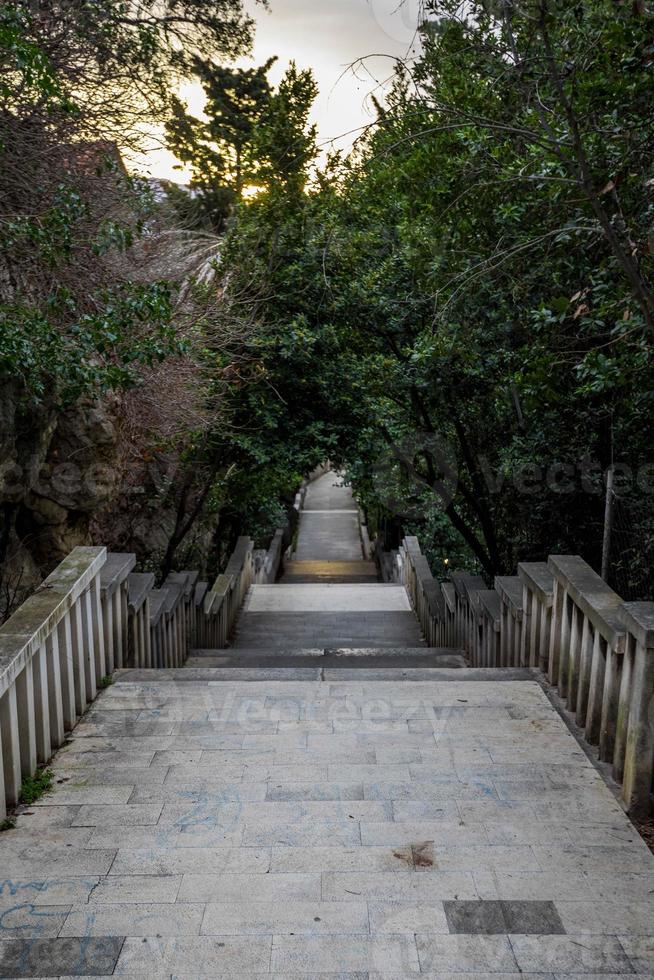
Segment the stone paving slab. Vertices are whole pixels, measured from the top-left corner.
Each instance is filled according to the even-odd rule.
[[[265,671],[241,680],[153,681],[124,674],[98,701],[53,764],[59,781],[53,791],[17,819],[17,828],[0,836],[0,977],[56,977],[107,976],[166,978],[268,977],[373,980],[422,976],[436,978],[600,978],[654,974],[654,859],[535,681],[513,678],[492,685],[475,670],[443,678],[433,671],[418,679],[332,676],[275,680]]]
[[[87,938],[57,939],[35,938],[28,941],[21,939],[0,939],[0,977],[41,977],[49,975],[55,977],[70,974],[78,976],[95,976],[103,974],[112,974],[123,945],[122,939],[104,937],[95,939]]]

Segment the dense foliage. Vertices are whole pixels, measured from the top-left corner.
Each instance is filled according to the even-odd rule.
[[[179,350],[171,325],[169,285],[140,281],[128,259],[121,258],[142,234],[152,208],[145,186],[127,175],[117,148],[141,146],[147,126],[166,119],[172,86],[202,52],[205,57],[242,53],[249,43],[251,24],[243,15],[240,0],[221,0],[210,7],[196,0],[84,3],[77,0],[38,3],[10,0],[0,8],[0,374],[20,380],[27,397],[74,400],[82,394],[132,383],[141,367]]]
[[[455,561],[476,564],[488,574],[512,570],[516,561],[559,551],[580,552],[598,566],[604,511],[603,473],[613,462],[621,465],[618,491],[640,541],[641,561],[654,537],[650,456],[654,429],[653,350],[654,160],[654,17],[647,3],[618,4],[610,0],[537,0],[458,3],[453,0],[431,0],[419,61],[399,68],[391,97],[350,161],[332,161],[307,195],[271,188],[240,210],[224,260],[233,288],[248,292],[259,319],[260,381],[242,391],[242,412],[253,438],[252,459],[317,461],[326,454],[346,464],[381,529],[417,531],[428,546],[437,572]],[[631,567],[624,589],[635,594],[652,585],[650,570]]]

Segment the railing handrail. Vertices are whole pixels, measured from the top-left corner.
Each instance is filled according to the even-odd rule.
[[[548,566],[552,571],[555,579],[565,590],[575,604],[579,607],[605,639],[612,644],[622,644],[624,640],[624,630],[618,615],[619,608],[624,604],[622,598],[604,582],[602,578],[579,556],[557,556],[548,557]]]
[[[107,557],[107,550],[103,547],[76,547],[0,628],[0,697],[4,694],[17,675],[37,652],[66,616],[77,599],[81,596],[104,565]]]

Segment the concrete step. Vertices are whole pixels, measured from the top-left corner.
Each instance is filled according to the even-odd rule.
[[[416,648],[425,646],[418,622],[412,610],[366,611],[316,611],[312,612],[294,611],[273,612],[267,611],[246,611],[241,614],[231,646],[238,649],[387,648]]]
[[[358,584],[378,582],[378,575],[376,566],[374,562],[360,561],[307,561],[293,560],[287,563],[281,583],[286,584],[320,583],[331,584],[347,583]]]
[[[285,650],[244,649],[220,651],[214,650],[194,650],[186,663],[186,668],[236,668],[241,667],[256,668],[295,668],[316,666],[324,668],[347,669],[441,667],[452,669],[461,669],[467,666],[462,654],[453,649],[419,648],[360,648]]]
[[[268,612],[278,614],[296,612],[308,613],[321,612],[329,613],[356,612],[363,614],[388,611],[411,611],[408,595],[403,586],[375,582],[374,584],[345,584],[323,583],[253,585],[246,596],[242,611],[243,616],[253,612]]]
[[[469,682],[494,684],[538,680],[538,672],[527,668],[476,668],[454,669],[443,667],[392,668],[366,667],[361,669],[324,667],[262,668],[244,666],[236,668],[227,667],[222,669],[201,667],[157,669],[130,668],[119,671],[114,675],[116,684],[134,684],[165,683],[172,684],[205,682],[211,684],[239,682],[274,682],[293,683],[299,681],[327,682],[360,681],[405,682],[412,683],[428,681],[440,683],[453,682],[457,684]]]

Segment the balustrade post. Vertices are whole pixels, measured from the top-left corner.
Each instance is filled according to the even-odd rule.
[[[501,601],[500,631],[500,667],[506,667],[509,663],[509,622],[508,609],[505,602]]]
[[[109,596],[103,607],[104,644],[107,667],[106,671],[107,675],[112,675],[116,667],[116,661],[117,647],[115,629],[114,616],[116,601],[116,594]]]
[[[539,649],[539,661],[538,665],[542,672],[547,674],[549,669],[549,659],[550,641],[552,626],[552,606],[550,605],[541,607]]]
[[[46,645],[42,644],[33,659],[34,697],[37,761],[42,765],[48,762],[52,754],[49,693],[48,688],[48,676],[47,653]]]
[[[568,654],[568,668],[566,674],[567,687],[561,695],[566,697],[568,706],[571,711],[575,711],[577,706],[577,695],[584,634],[587,632],[587,618],[575,603],[572,612],[572,623],[570,643]]]
[[[185,613],[183,597],[178,607],[178,662],[177,666],[182,666],[186,658],[186,642],[185,619]]]
[[[594,637],[585,726],[585,737],[592,744],[598,744],[600,735],[602,707],[606,661],[606,642],[597,628]]]
[[[111,672],[108,668],[105,643],[105,637],[103,617],[103,606],[101,598],[101,587],[99,575],[91,583],[88,595],[89,611],[92,637],[95,655],[95,668],[96,684]]]
[[[179,664],[179,617],[177,608],[173,607],[171,614],[171,626],[172,648],[172,666],[176,668]]]
[[[126,666],[128,657],[129,635],[129,618],[128,585],[126,580],[120,587],[117,594],[118,598],[115,610],[116,631],[120,638],[118,647],[119,653],[116,659],[116,668],[120,669]]]
[[[595,633],[589,619],[585,616],[583,627],[580,650],[577,695],[575,704],[571,704],[571,709],[576,709],[576,723],[581,727],[585,727],[590,691]]]
[[[147,668],[152,668],[152,650],[151,641],[150,618],[150,607],[149,598],[145,598],[142,611],[143,629],[144,658],[145,662],[144,666]]]
[[[4,791],[6,803],[6,807],[11,808],[18,804],[21,789],[22,775],[20,739],[16,688],[13,684],[0,699],[0,742],[2,749],[4,780]]]
[[[6,795],[4,769],[4,763],[2,743],[2,737],[1,726],[0,728],[0,822],[5,819],[7,814]],[[2,708],[2,700],[0,697],[0,711]]]
[[[76,601],[71,610],[71,626],[73,673],[74,678],[76,713],[80,717],[86,709],[87,700],[86,695],[86,678],[84,644],[82,624],[82,612],[80,602]]]
[[[174,606],[171,613],[171,626],[172,648],[172,666],[176,668],[179,664],[179,619],[178,608]]]
[[[157,655],[156,666],[159,668],[167,668],[165,641],[165,618],[162,614],[155,628],[156,632],[156,647]]]
[[[613,757],[618,710],[619,696],[623,655],[608,643],[607,648],[601,720],[600,725],[599,758],[604,761],[611,761]]]
[[[633,670],[624,764],[622,797],[631,815],[647,817],[651,815],[651,800],[654,772],[654,603],[636,602],[625,604],[619,614],[632,640],[633,649]]]
[[[25,665],[16,678],[15,687],[19,745],[22,777],[30,776],[35,770],[37,758],[34,694],[33,664],[30,659]]]
[[[561,647],[564,639],[564,624],[567,596],[564,588],[555,576],[554,587],[553,608],[548,669],[548,677],[552,685],[557,685],[559,677]]]
[[[520,642],[520,649],[519,666],[524,667],[530,666],[532,657],[534,639],[532,635],[532,620],[535,627],[534,604],[534,593],[523,583],[522,591],[523,599],[523,618]]]
[[[579,618],[581,614],[567,592],[564,607],[564,614],[562,626],[562,634],[559,667],[559,676],[558,683],[559,693],[563,700],[567,702],[570,680],[570,673],[574,668],[574,659],[580,639]]]
[[[629,712],[632,694],[632,680],[636,650],[636,642],[633,636],[628,635],[626,640],[625,649],[622,659],[622,666],[620,682],[613,752],[613,775],[617,782],[621,782],[624,770],[626,746],[629,723]]]
[[[72,625],[70,613],[67,613],[62,620],[57,629],[57,643],[59,651],[59,662],[62,686],[63,718],[65,731],[70,731],[74,728],[77,718],[76,690],[75,681]]]
[[[85,657],[86,696],[87,703],[91,703],[97,695],[96,650],[94,640],[93,618],[90,592],[88,588],[80,598],[78,604],[81,609],[81,615],[83,646]]]
[[[529,666],[537,669],[540,665],[539,644],[541,629],[541,620],[545,611],[544,607],[536,594],[532,592],[532,608],[529,633],[530,652],[529,659]]]

